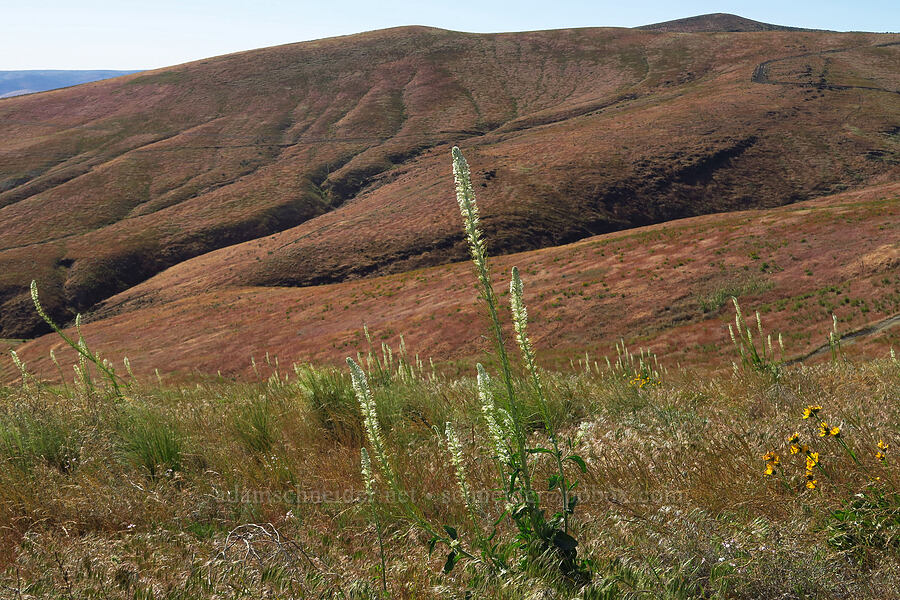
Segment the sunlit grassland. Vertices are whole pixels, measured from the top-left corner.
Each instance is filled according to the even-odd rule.
[[[359,475],[358,452],[363,433],[347,373],[304,368],[301,373],[246,385],[212,380],[187,388],[137,384],[122,405],[99,393],[85,395],[55,388],[3,389],[0,485],[5,590],[20,590],[23,597],[264,597],[375,597],[380,589],[375,535]],[[841,362],[788,369],[778,381],[752,371],[701,379],[672,369],[658,386],[639,388],[612,370],[545,375],[550,407],[563,430],[577,435],[588,468],[580,483],[582,499],[574,525],[583,555],[595,562],[594,582],[607,590],[600,597],[894,597],[900,577],[900,508],[894,495],[900,476],[893,451],[900,414],[900,365],[888,359],[854,364]],[[426,372],[403,378],[393,376],[370,379],[386,437],[405,485],[428,517],[467,530],[465,509],[452,484],[453,475],[437,425],[453,421],[462,439],[472,489],[494,490],[474,380],[432,377]],[[479,597],[522,597],[553,586],[552,576],[489,581],[473,570],[442,575],[443,554],[428,555],[425,537],[403,520],[387,496],[382,505],[389,596],[394,597],[463,597],[468,588]],[[821,473],[815,490],[806,489],[802,460],[790,455],[786,439],[796,430],[820,453]],[[820,405],[859,459],[858,465],[831,439],[819,437],[800,417],[808,405]],[[252,523],[277,529],[283,548],[263,534],[236,542],[228,533]],[[773,449],[782,456],[778,474],[766,478],[763,454]],[[876,460],[877,443],[890,443],[885,461]],[[530,435],[540,437],[540,423],[535,417]]]

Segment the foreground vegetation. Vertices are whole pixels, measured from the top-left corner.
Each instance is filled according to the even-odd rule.
[[[275,359],[254,365],[260,381],[250,384],[211,378],[186,386],[141,383],[125,360],[125,378],[86,345],[77,318],[74,336],[57,326],[42,307],[33,283],[34,308],[79,357],[73,386],[50,386],[32,377],[14,350],[10,352],[22,378],[20,387],[0,389],[0,590],[15,598],[368,598],[479,597],[519,598],[892,597],[900,584],[900,496],[892,447],[899,421],[900,364],[893,355],[880,361],[850,362],[843,357],[837,319],[828,337],[831,364],[786,368],[782,336],[765,335],[759,314],[747,320],[734,298],[735,323],[729,330],[736,358],[732,373],[713,377],[665,369],[652,354],[632,355],[622,343],[603,367],[586,356],[566,374],[540,370],[530,339],[523,281],[513,267],[508,295],[510,328],[493,285],[467,164],[454,148],[458,201],[495,352],[470,378],[448,378],[388,346],[347,360],[350,371],[299,365],[283,371]],[[519,359],[509,351],[508,330],[513,331]]]
[[[378,597],[381,584],[376,530],[359,471],[359,447],[364,434],[348,373],[301,368],[254,384],[212,380],[181,388],[137,384],[123,404],[99,392],[87,394],[52,387],[2,389],[0,497],[4,598]],[[900,471],[892,454],[900,416],[900,365],[887,359],[857,364],[840,362],[788,370],[778,381],[751,371],[709,379],[673,371],[658,385],[640,387],[613,370],[544,375],[550,410],[564,431],[573,433],[588,467],[580,482],[578,517],[572,525],[582,556],[591,560],[595,597],[896,598],[900,575]],[[455,488],[443,436],[433,428],[450,420],[458,431],[472,491],[495,489],[475,380],[447,378],[395,367],[369,370],[386,442],[405,486],[431,521],[454,524],[468,538],[473,528]],[[428,537],[403,517],[395,499],[384,493],[378,499],[389,597],[529,597],[548,588],[567,598],[577,595],[556,577],[518,572],[487,579],[479,570],[460,567],[444,576],[445,553],[428,554]],[[858,465],[836,441],[803,428],[802,414],[809,405],[820,405],[859,460]],[[787,439],[797,429],[819,454],[818,487],[807,490],[802,457],[790,455]],[[763,454],[774,449],[781,455],[777,474],[766,477]],[[889,445],[884,461],[875,458],[880,439]],[[531,420],[532,437],[542,437],[540,420]]]

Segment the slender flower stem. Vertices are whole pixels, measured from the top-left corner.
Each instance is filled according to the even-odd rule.
[[[474,192],[471,183],[469,166],[458,147],[454,147],[452,151],[453,167],[457,198],[461,214],[464,219],[464,228],[471,257],[475,266],[481,294],[486,303],[508,398],[508,404],[514,427],[514,435],[517,448],[518,468],[518,476],[522,479],[526,493],[525,501],[536,524],[536,511],[537,501],[533,494],[527,457],[525,433],[522,429],[519,408],[515,399],[515,393],[509,359],[499,318],[497,301],[487,263],[487,252],[479,222],[479,214]]]

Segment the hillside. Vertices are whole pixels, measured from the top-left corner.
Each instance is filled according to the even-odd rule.
[[[655,31],[689,33],[708,32],[748,32],[771,31],[814,31],[807,29],[769,24],[726,13],[712,13],[697,16],[657,23],[639,27],[638,29]]]
[[[546,361],[568,365],[568,357],[609,355],[620,338],[633,347],[650,347],[670,365],[728,366],[736,357],[728,339],[727,324],[734,316],[728,297],[738,295],[746,311],[760,310],[766,332],[783,332],[787,359],[801,359],[825,344],[834,313],[844,334],[878,324],[886,326],[847,342],[846,353],[886,357],[891,346],[900,346],[900,185],[896,183],[773,209],[704,216],[589,238],[572,244],[501,257],[493,263],[501,292],[511,265],[518,265],[523,275],[535,341]],[[482,333],[482,309],[476,299],[471,264],[465,262],[365,280],[301,288],[236,287],[202,292],[179,289],[190,282],[166,282],[167,296],[158,302],[84,325],[83,332],[95,348],[116,361],[127,355],[137,372],[251,374],[250,357],[278,356],[282,362],[338,363],[368,347],[362,331],[366,325],[376,339],[398,347],[402,335],[411,350],[439,361],[478,358],[490,349]],[[16,348],[31,370],[51,379],[58,375],[47,354],[53,348],[64,365],[75,359],[53,334]],[[7,381],[16,377],[11,364],[4,363]],[[445,201],[455,209],[452,196]]]
[[[76,85],[120,76],[137,72],[134,71],[91,70],[19,70],[15,71],[0,71],[0,99]]]
[[[395,29],[247,52],[0,102],[0,337],[28,337],[47,330],[31,312],[26,285],[37,277],[51,312],[64,322],[103,303],[102,315],[167,299],[173,286],[184,294],[243,286],[300,286],[337,282],[457,261],[466,257],[453,205],[446,201],[451,185],[446,160],[449,144],[460,143],[473,165],[482,194],[487,232],[500,254],[558,245],[598,234],[707,213],[774,206],[896,180],[900,104],[897,35],[773,32],[687,35],[623,29],[593,29],[478,35],[416,27]],[[766,78],[753,78],[763,63]]]

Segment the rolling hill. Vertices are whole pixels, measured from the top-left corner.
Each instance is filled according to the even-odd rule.
[[[881,208],[853,210],[853,227],[840,229],[841,209],[827,240],[837,264],[860,258],[849,241],[876,226],[892,231],[900,161],[900,35],[791,31],[685,33],[628,29],[588,29],[477,35],[413,26],[247,52],[0,102],[0,337],[31,337],[47,331],[31,310],[27,284],[36,277],[48,308],[61,322],[87,311],[89,332],[107,348],[138,355],[162,369],[240,369],[251,353],[270,349],[287,356],[332,357],[346,348],[368,317],[346,313],[343,305],[393,281],[413,282],[420,272],[448,279],[427,298],[444,297],[466,267],[420,270],[466,259],[447,157],[452,143],[461,145],[472,165],[492,252],[561,261],[581,245],[675,230],[671,220],[696,217],[711,227],[735,227],[729,210],[750,220],[794,217],[782,240],[799,257],[808,224],[783,206],[829,196],[840,205],[857,190]],[[400,312],[383,322],[396,334],[417,332],[420,351],[454,357],[472,340],[426,332],[416,319],[434,317],[392,294],[388,303]],[[646,340],[669,326],[660,311],[679,297],[663,294],[632,308],[647,319],[626,337]],[[817,290],[849,281],[838,267],[823,265],[797,282]],[[897,242],[873,240],[865,248],[890,280]],[[891,312],[889,293],[874,311],[871,281],[854,300],[866,301],[869,311],[854,318],[854,327]],[[591,328],[576,328],[559,347],[574,350],[590,345]],[[773,284],[759,300],[769,302],[806,292]],[[700,231],[665,251],[698,254]],[[589,288],[604,277],[587,259],[579,268]],[[678,285],[695,287],[716,279],[714,271],[699,271]],[[220,345],[245,340],[239,359],[226,359]],[[464,285],[446,309],[468,306],[470,289]],[[33,360],[51,341],[43,340],[22,347]],[[175,344],[195,358],[161,359]],[[295,329],[275,316],[310,319]],[[597,324],[596,335],[627,334]],[[143,350],[128,345],[139,332]],[[263,306],[274,306],[271,319],[262,317]],[[742,275],[728,271],[724,287]],[[617,318],[598,309],[597,318]]]

